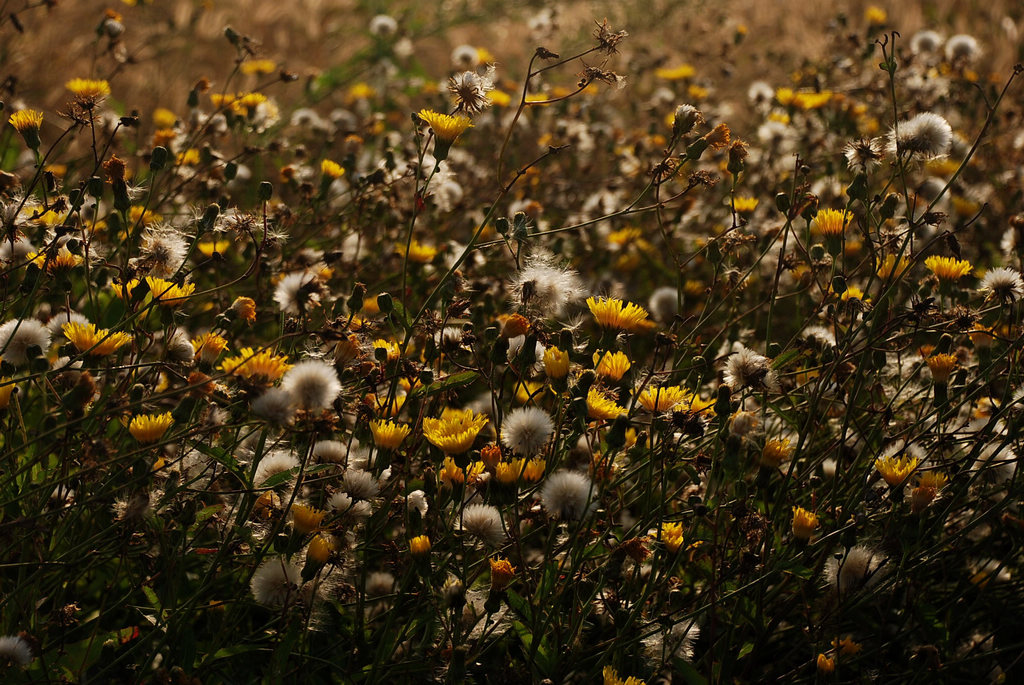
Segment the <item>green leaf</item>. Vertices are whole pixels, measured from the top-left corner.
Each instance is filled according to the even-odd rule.
[[[795,359],[801,355],[801,350],[796,349],[785,352],[773,360],[772,367],[773,369],[777,369],[781,368],[791,361]]]
[[[425,397],[457,388],[467,386],[473,383],[477,379],[478,373],[471,371],[466,371],[447,376],[434,382],[427,386],[418,388],[409,393],[409,397],[415,398],[420,397]]]

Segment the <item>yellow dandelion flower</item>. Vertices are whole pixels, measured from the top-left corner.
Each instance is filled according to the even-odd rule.
[[[800,92],[795,94],[793,99],[792,104],[801,109],[806,111],[821,108],[833,99],[833,93],[830,91],[822,91],[820,92]]]
[[[250,324],[254,323],[256,318],[256,309],[255,302],[252,298],[246,297],[238,297],[233,302],[230,309],[239,316]]]
[[[527,482],[534,483],[539,481],[544,475],[546,467],[546,460],[538,457],[534,457],[527,462],[522,473],[522,479]]]
[[[498,592],[502,591],[511,583],[515,576],[515,567],[506,559],[499,557],[493,559],[489,559],[490,571],[491,590]]]
[[[885,24],[888,18],[887,12],[884,8],[874,5],[870,5],[865,10],[865,19],[868,24],[873,27],[881,26]]]
[[[519,404],[524,405],[531,402],[536,401],[545,390],[545,386],[540,382],[525,380],[516,384],[514,391],[515,400]]]
[[[159,214],[138,205],[130,207],[129,216],[132,224],[138,224],[147,227],[161,221],[163,217]]]
[[[159,441],[174,423],[171,412],[160,414],[138,415],[133,417],[129,425],[129,432],[140,444],[149,444]]]
[[[273,60],[267,59],[248,60],[239,65],[239,69],[243,74],[252,75],[265,75],[273,73],[277,68],[277,64]]]
[[[411,432],[411,428],[407,425],[388,420],[370,421],[370,428],[376,446],[381,449],[396,449]]]
[[[776,99],[782,106],[790,106],[794,101],[796,94],[792,88],[787,87],[777,88],[775,95]]]
[[[677,552],[681,547],[683,543],[683,531],[681,522],[666,522],[661,525],[661,539],[668,550],[672,553]]]
[[[176,158],[176,162],[178,166],[195,166],[199,165],[201,160],[200,151],[196,148],[189,148],[179,153]]]
[[[30,109],[16,111],[9,118],[9,122],[18,132],[22,134],[33,129],[38,131],[43,121],[43,113],[39,111]]]
[[[439,251],[436,247],[422,244],[415,240],[412,240],[409,246],[408,255],[408,260],[415,263],[424,264],[430,263],[435,258]],[[402,254],[403,250],[398,248],[396,253]]]
[[[659,78],[670,80],[680,80],[690,78],[696,75],[696,70],[692,65],[683,63],[676,66],[659,68],[655,70],[655,75]]]
[[[0,378],[0,409],[5,409],[9,407],[12,395],[17,387],[10,377]]]
[[[438,478],[444,486],[450,488],[457,484],[461,484],[465,482],[465,472],[455,464],[454,460],[450,457],[445,457],[443,461],[442,466],[438,473]]]
[[[507,93],[503,91],[495,89],[488,92],[487,96],[493,105],[501,107],[507,107],[511,102],[511,96]]]
[[[222,372],[243,378],[251,382],[268,383],[280,378],[293,366],[287,362],[287,356],[276,356],[268,348],[257,353],[250,347],[240,348],[238,355],[226,358],[219,367]]]
[[[648,316],[648,312],[638,305],[631,303],[624,303],[621,299],[611,298],[603,298],[599,299],[591,297],[586,300],[589,309],[597,322],[602,327],[626,331],[633,331],[644,326]]]
[[[667,412],[691,396],[690,392],[679,386],[663,386],[661,387],[646,387],[640,394],[637,399],[643,408],[651,412]]]
[[[210,332],[208,332],[192,339],[191,341],[195,354],[199,355],[204,362],[211,363],[227,348],[227,340],[218,334]]]
[[[294,503],[291,508],[292,525],[294,530],[301,534],[306,534],[314,532],[320,529],[323,520],[326,516],[328,512],[298,503]]]
[[[461,115],[453,116],[436,112],[431,110],[423,109],[418,114],[419,118],[428,124],[438,139],[450,143],[454,141],[472,125],[471,121],[468,117]]]
[[[568,353],[555,346],[552,346],[545,349],[543,360],[546,375],[552,379],[561,379],[567,376],[570,366],[570,361]]]
[[[932,255],[925,260],[925,266],[941,281],[956,281],[972,272],[973,266],[969,260],[960,260],[953,258]]]
[[[755,210],[759,203],[759,199],[755,197],[742,196],[734,198],[733,205],[737,213],[744,214],[749,214]]]
[[[321,173],[326,177],[332,179],[337,179],[344,175],[345,171],[341,165],[329,159],[325,159],[321,161]]]
[[[928,357],[925,361],[932,374],[932,378],[936,383],[943,384],[947,383],[952,372],[954,371],[958,364],[956,356],[949,354],[935,354]]]
[[[843,210],[824,209],[819,211],[811,223],[811,232],[826,236],[838,236],[843,234],[851,219],[852,215]]]
[[[84,262],[83,257],[74,254],[69,251],[67,247],[62,247],[57,250],[56,254],[42,253],[37,253],[33,252],[26,255],[26,259],[48,273],[51,274],[68,271]]]
[[[195,284],[190,282],[185,282],[180,286],[171,281],[160,278],[147,276],[145,279],[149,287],[150,293],[154,299],[164,306],[173,307],[183,304],[187,298],[191,296],[195,289]]]
[[[943,473],[936,471],[928,471],[919,474],[917,482],[911,493],[911,508],[913,513],[920,513],[934,500],[938,493],[945,485],[948,481],[948,477]]]
[[[807,541],[812,537],[819,523],[817,515],[801,507],[793,507],[793,517],[791,526],[794,537],[800,540]]]
[[[377,349],[382,349],[386,351],[386,357],[389,362],[399,358],[401,353],[400,347],[397,342],[389,341],[382,339],[377,339],[373,341],[372,346],[376,352]]]
[[[27,146],[33,150],[37,150],[41,142],[39,133],[43,120],[43,113],[36,110],[27,109],[15,112],[9,118],[9,122],[19,133],[23,138]]]
[[[506,338],[512,338],[524,335],[529,331],[530,323],[528,319],[520,314],[514,314],[504,317],[499,317],[499,321],[503,319],[503,323],[501,331],[501,337]]]
[[[502,462],[495,465],[495,477],[499,483],[506,485],[510,485],[516,482],[524,471],[526,462],[521,457],[508,462]]]
[[[348,91],[348,97],[352,100],[369,99],[376,95],[376,90],[369,85],[363,82],[358,82],[350,87]]]
[[[767,440],[761,454],[760,459],[762,465],[769,468],[778,468],[790,458],[795,448],[791,443],[790,438],[774,438]]]
[[[92,356],[108,356],[132,340],[132,335],[122,332],[110,332],[106,329],[97,329],[93,323],[85,324],[74,322],[68,322],[62,326],[63,333],[79,352],[87,352]]]
[[[901,485],[911,474],[917,468],[919,460],[915,457],[902,457],[889,456],[885,457],[879,457],[875,462],[875,468],[890,486],[895,487]]]
[[[109,83],[105,80],[93,79],[75,78],[68,81],[65,85],[68,90],[77,97],[87,100],[97,101],[110,94],[111,91]]]
[[[588,416],[593,419],[604,420],[610,420],[626,413],[626,409],[620,406],[610,397],[605,394],[597,388],[592,387],[588,392],[587,399]]]
[[[157,107],[152,114],[152,120],[155,126],[159,129],[171,129],[177,121],[177,117],[175,113],[169,109],[161,107]]]
[[[830,675],[835,671],[836,665],[835,660],[827,656],[823,653],[819,653],[816,660],[816,667],[819,673],[826,675]]]
[[[433,418],[427,417],[423,419],[423,433],[427,440],[447,454],[454,455],[462,454],[471,448],[479,432],[490,421],[484,414],[476,414],[470,409],[459,409],[445,408],[440,418]]]
[[[331,555],[335,550],[336,546],[331,537],[322,533],[317,533],[311,540],[307,550],[307,558],[318,564],[323,564],[327,562]]]
[[[196,250],[202,255],[207,258],[211,258],[216,254],[225,255],[232,245],[231,240],[212,240],[210,241],[203,241],[196,243]]]
[[[410,555],[417,558],[426,556],[430,553],[432,546],[429,536],[425,535],[421,535],[413,537],[409,541],[409,549]]]
[[[619,381],[623,376],[631,367],[631,363],[627,356],[620,351],[610,352],[596,352],[592,355],[595,366],[595,372],[599,375],[614,381]]]
[[[910,260],[906,257],[900,257],[898,262],[895,255],[889,253],[881,263],[876,266],[876,273],[879,278],[886,280],[899,278],[910,266]]]
[[[267,95],[257,92],[238,93],[230,102],[230,107],[233,112],[241,116],[247,116],[260,105],[268,101]]]

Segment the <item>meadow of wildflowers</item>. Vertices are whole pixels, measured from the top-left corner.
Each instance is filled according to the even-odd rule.
[[[733,16],[728,43],[692,49],[653,39],[658,29],[547,8],[520,9],[517,46],[440,40],[480,20],[486,4],[464,3],[435,25],[411,10],[348,4],[338,30],[363,42],[311,71],[298,24],[280,24],[292,48],[276,55],[241,23],[211,29],[220,2],[112,3],[88,9],[89,43],[68,42],[74,70],[42,77],[17,52],[54,21],[80,23],[84,7],[52,0],[4,5],[3,133],[0,137],[0,671],[4,683],[453,683],[1014,682],[1024,674],[1023,515],[1018,458],[1023,420],[1024,115],[1020,66],[993,58],[996,42],[1016,44],[1024,12],[1011,4],[987,32],[961,33],[955,13],[930,12],[904,27],[884,7],[854,4],[819,21],[831,48],[816,59],[763,42]],[[167,75],[180,93],[132,74],[161,60],[161,46],[191,41],[209,58],[200,71]],[[734,70],[749,40],[786,71]]]

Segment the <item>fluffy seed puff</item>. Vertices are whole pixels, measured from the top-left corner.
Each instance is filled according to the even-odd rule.
[[[23,637],[13,635],[0,637],[0,665],[9,664],[23,668],[28,666],[33,659],[32,647]]]
[[[570,268],[559,265],[554,256],[545,251],[536,251],[526,259],[524,267],[511,279],[510,286],[511,295],[517,306],[524,311],[548,318],[561,318],[566,314],[568,307],[583,297],[585,291],[577,273]]]
[[[329,408],[333,402],[341,393],[342,387],[335,370],[331,365],[319,360],[307,360],[297,364],[285,373],[281,383],[281,388],[291,394],[299,408],[313,411]]]
[[[756,390],[761,388],[771,391],[777,391],[779,386],[776,374],[770,367],[769,359],[745,347],[741,347],[727,359],[723,382],[735,391],[748,387]]]
[[[320,302],[321,287],[316,274],[308,271],[291,272],[281,278],[275,287],[274,299],[284,313],[299,314]]]
[[[520,407],[507,414],[501,426],[501,438],[504,445],[518,454],[525,456],[533,456],[542,450],[547,444],[555,428],[551,417],[542,409],[535,407]]]
[[[263,605],[273,607],[282,606],[293,601],[299,597],[299,590],[302,582],[300,566],[286,561],[282,558],[273,558],[263,563],[254,573],[250,582],[251,591],[256,601]]]
[[[584,474],[577,472],[563,470],[549,476],[540,490],[541,503],[549,514],[555,518],[563,520],[578,520],[584,518],[593,508],[592,496],[594,491],[592,481]]]
[[[888,135],[888,150],[892,155],[897,153],[927,160],[943,157],[948,154],[953,138],[952,128],[945,118],[933,113],[926,112],[899,123]]]
[[[873,585],[882,577],[881,570],[887,559],[865,545],[856,545],[848,550],[845,555],[840,555],[839,560],[832,556],[825,565],[825,577],[827,584],[835,592],[842,594]]]
[[[29,349],[37,348],[44,353],[50,344],[51,332],[46,326],[36,319],[13,319],[0,326],[0,358],[15,366],[21,366],[29,362]]]
[[[466,507],[462,513],[461,529],[485,543],[492,545],[499,545],[505,538],[504,527],[499,510],[493,506],[482,504],[474,504]]]

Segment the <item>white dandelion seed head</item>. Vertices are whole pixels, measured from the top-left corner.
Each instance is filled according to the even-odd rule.
[[[36,252],[36,250],[32,243],[25,237],[19,236],[12,243],[9,239],[0,241],[0,261],[8,262],[15,261],[21,261],[25,259],[29,253]]]
[[[934,159],[943,157],[948,154],[953,138],[952,128],[946,119],[939,115],[931,112],[925,112],[899,123],[888,135],[887,149],[890,154],[901,153],[925,159]]]
[[[295,365],[284,374],[281,383],[281,388],[292,394],[298,406],[303,409],[310,410],[328,409],[341,393],[342,387],[334,367],[320,360],[305,360]]]
[[[165,351],[167,356],[170,360],[184,364],[189,364],[194,360],[195,354],[195,350],[191,342],[187,333],[181,330],[175,330],[164,342]]]
[[[998,267],[987,271],[982,279],[979,290],[987,293],[992,297],[1002,300],[1016,300],[1024,295],[1024,280],[1019,272],[1012,268]]]
[[[316,279],[316,274],[308,271],[296,271],[282,277],[275,288],[274,299],[283,312],[293,314],[299,314],[320,301],[320,287]]]
[[[545,447],[554,431],[555,426],[549,414],[542,409],[535,407],[522,407],[515,409],[505,416],[501,427],[502,441],[504,445],[518,454],[525,456],[534,456]]]
[[[256,485],[259,485],[276,475],[299,467],[300,463],[298,458],[293,454],[286,450],[274,450],[264,456],[260,461],[255,474],[254,481]]]
[[[480,74],[475,71],[464,71],[449,78],[447,89],[454,99],[457,109],[469,115],[477,114],[491,105],[491,101],[487,93],[494,89],[494,80],[496,72],[494,65],[489,65],[486,69],[484,74]]]
[[[259,603],[270,607],[282,606],[300,597],[300,587],[302,583],[301,566],[288,562],[282,557],[267,560],[255,571],[250,582],[250,588],[254,598]]]
[[[686,621],[684,620],[642,639],[644,650],[649,657],[656,660],[667,661],[677,657],[690,662],[693,657],[693,648],[700,635],[700,627],[694,620]]]
[[[679,313],[679,292],[676,287],[664,286],[656,289],[652,294],[648,303],[648,308],[655,319],[662,323],[668,323]]]
[[[451,56],[452,63],[456,68],[466,70],[475,69],[480,63],[479,51],[474,46],[466,44],[462,44],[453,49]]]
[[[148,265],[150,274],[163,278],[168,278],[174,275],[185,261],[188,253],[188,245],[184,237],[175,229],[165,226],[155,226],[146,229],[142,235],[141,250],[144,264]]]
[[[0,663],[7,662],[22,668],[27,667],[34,659],[31,646],[23,637],[10,635],[0,637]]]
[[[342,478],[342,488],[354,498],[364,500],[370,500],[378,496],[380,492],[380,485],[375,476],[371,473],[367,471],[356,469],[347,469]]]
[[[827,562],[824,570],[826,583],[835,592],[844,593],[873,585],[882,577],[881,569],[887,559],[876,551],[864,545],[852,546],[839,560],[832,556]]]
[[[496,546],[505,540],[505,534],[502,519],[499,510],[493,506],[482,504],[473,504],[465,507],[462,513],[462,519],[460,529],[487,544]]]
[[[756,390],[761,388],[771,391],[778,391],[778,381],[775,373],[770,367],[770,360],[748,348],[742,346],[727,359],[723,382],[735,391],[748,387]]]
[[[554,256],[545,251],[535,251],[525,261],[523,269],[514,275],[510,283],[510,291],[516,306],[528,312],[534,312],[542,316],[552,318],[560,318],[564,316],[568,307],[578,301],[585,295],[585,291],[577,273],[572,269],[558,265]]]
[[[950,37],[946,42],[945,47],[946,59],[951,62],[962,61],[968,63],[972,63],[980,57],[982,50],[979,41],[973,36],[966,34],[958,34]]]
[[[847,160],[848,167],[855,171],[867,171],[878,165],[884,157],[885,151],[884,141],[879,137],[867,139],[859,139],[848,143],[843,149],[843,153]]]
[[[540,491],[540,500],[545,509],[552,517],[562,520],[578,520],[587,516],[596,504],[592,501],[595,493],[592,481],[587,475],[573,471],[561,470],[547,477]]]
[[[345,443],[334,440],[318,440],[313,446],[311,454],[316,461],[322,463],[340,463],[344,462],[349,452],[349,450]]]
[[[429,509],[429,506],[426,494],[423,490],[418,489],[411,492],[407,495],[407,507],[409,511],[418,511],[421,517],[425,517]]]
[[[399,26],[397,20],[390,16],[385,14],[378,14],[372,18],[369,24],[369,30],[370,34],[376,36],[384,38],[394,36],[398,31]]]
[[[762,80],[758,80],[753,82],[748,86],[747,97],[750,102],[755,105],[766,105],[772,103],[775,97],[775,89],[768,83]]]
[[[943,41],[942,35],[933,30],[923,29],[914,34],[910,42],[911,51],[916,55],[936,53],[942,45]]]
[[[0,326],[0,358],[15,366],[21,366],[29,362],[28,352],[30,348],[37,347],[44,354],[48,348],[51,338],[51,332],[43,323],[35,319],[13,319]]]
[[[254,414],[268,423],[280,426],[290,425],[294,419],[296,411],[296,404],[294,396],[288,391],[279,387],[273,387],[268,389],[252,402],[251,406]]]
[[[390,594],[395,591],[395,578],[391,573],[385,572],[373,572],[367,575],[364,587],[367,595],[371,596],[378,597]]]

